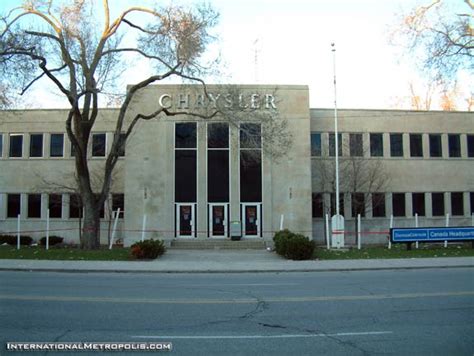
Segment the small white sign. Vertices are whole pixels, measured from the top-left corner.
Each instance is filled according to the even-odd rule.
[[[332,248],[340,248],[344,247],[344,217],[341,215],[335,215],[331,217],[332,237]]]

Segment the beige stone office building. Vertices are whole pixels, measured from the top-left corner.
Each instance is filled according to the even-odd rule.
[[[281,225],[324,243],[326,214],[334,213],[334,109],[310,109],[307,86],[210,86],[206,97],[200,87],[165,85],[146,88],[135,99],[127,117],[155,111],[160,105],[176,111],[207,112],[215,107],[238,111],[231,114],[205,119],[188,115],[165,117],[139,123],[127,143],[116,169],[110,198],[103,210],[101,241],[107,243],[111,212],[121,208],[117,235],[127,246],[143,236],[161,238],[170,242],[176,239],[208,240],[229,238],[231,231],[241,230],[243,239],[269,241]],[[451,226],[471,225],[474,206],[474,114],[467,112],[432,112],[389,110],[343,110],[339,111],[341,193],[341,212],[346,218],[346,243],[353,243],[353,222],[356,215],[361,213],[365,244],[386,242],[386,232],[392,220],[393,226],[445,226],[447,219]],[[74,187],[74,156],[64,128],[65,110],[13,110],[0,112],[0,233],[16,232],[19,214],[21,232],[37,238],[45,235],[47,211],[51,234],[62,236],[68,241],[77,241],[81,209],[78,197],[69,189]],[[100,171],[113,138],[115,109],[103,109],[95,126],[89,152],[94,179],[100,182]]]

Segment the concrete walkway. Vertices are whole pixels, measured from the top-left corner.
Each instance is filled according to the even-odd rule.
[[[474,267],[474,257],[458,257],[394,259],[346,260],[327,260],[295,261],[285,260],[273,252],[258,250],[231,251],[227,250],[168,250],[163,256],[153,261],[59,261],[37,260],[14,260],[4,259],[0,260],[0,270],[33,271],[82,272],[112,272],[177,273],[201,273],[205,272],[222,273],[253,272],[290,272],[370,270],[400,269],[439,268]]]

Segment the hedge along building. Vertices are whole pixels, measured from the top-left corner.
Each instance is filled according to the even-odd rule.
[[[269,242],[284,216],[283,227],[306,234],[319,242],[324,242],[325,214],[334,210],[333,163],[334,122],[332,109],[309,109],[307,86],[209,86],[206,97],[201,86],[164,85],[148,87],[138,94],[128,112],[128,122],[136,113],[151,113],[161,106],[174,110],[210,115],[218,106],[225,114],[207,119],[192,115],[169,116],[138,123],[116,168],[110,198],[103,211],[101,242],[107,243],[108,218],[112,210],[126,210],[119,222],[117,235],[128,245],[142,237],[143,218],[146,214],[145,237],[157,237],[170,241],[174,239],[216,239],[229,237],[231,221],[238,222],[245,239],[262,239]],[[382,184],[350,186],[347,182],[352,172],[344,168],[341,174],[341,199],[347,230],[352,230],[356,211],[363,214],[363,230],[378,232],[387,230],[392,214],[395,226],[414,226],[417,213],[420,226],[444,225],[448,213],[450,225],[470,225],[474,202],[474,114],[466,112],[433,112],[386,110],[338,110],[342,161],[359,163],[358,167],[367,172],[382,167],[375,175],[384,178]],[[74,157],[64,129],[65,110],[16,110],[0,112],[1,153],[0,170],[0,232],[16,232],[17,215],[21,213],[21,228],[37,239],[45,234],[46,212],[49,207],[51,233],[77,242],[79,210],[76,196],[69,189],[74,183]],[[100,173],[113,137],[118,109],[103,109],[94,128],[89,153],[93,173],[100,182]],[[385,234],[366,237],[365,242],[385,242]],[[352,243],[353,235],[347,235],[345,240]]]

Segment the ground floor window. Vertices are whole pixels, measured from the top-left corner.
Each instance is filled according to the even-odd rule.
[[[10,218],[17,218],[21,211],[21,195],[19,194],[8,194],[7,197],[7,217]]]
[[[405,193],[393,193],[392,196],[392,208],[393,216],[396,217],[404,217],[406,216],[405,203]]]

